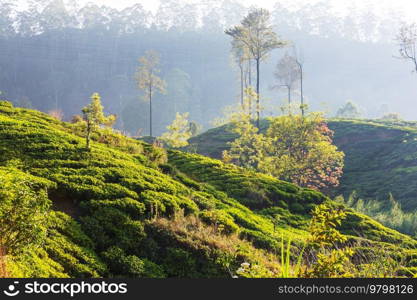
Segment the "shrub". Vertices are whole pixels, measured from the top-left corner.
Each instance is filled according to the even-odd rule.
[[[137,256],[131,255],[125,255],[124,251],[117,247],[111,247],[105,252],[101,254],[109,266],[110,270],[122,275],[132,277],[137,277],[141,276],[144,272],[144,263]]]
[[[276,205],[279,207],[285,208],[286,209],[288,208],[288,204],[284,201],[283,200],[279,200]]]
[[[137,277],[156,278],[160,278],[164,277],[164,273],[162,268],[146,259],[141,259],[134,255],[127,255],[120,247],[113,246],[108,249],[101,254],[105,262],[109,265],[110,271],[114,274],[122,275],[126,277]]]
[[[145,148],[144,149],[144,153],[145,155],[149,160],[151,162],[157,166],[161,165],[162,164],[166,164],[168,160],[167,157],[167,152],[162,148],[155,146],[149,146]]]
[[[210,225],[214,225],[219,231],[223,233],[230,234],[238,231],[239,227],[235,224],[233,218],[222,210],[211,210],[209,211],[204,211],[199,214],[199,216],[203,222]]]
[[[346,217],[346,213],[340,208],[335,208],[326,204],[322,204],[315,207],[312,213],[312,217],[310,227],[310,241],[313,247],[319,247],[315,261],[309,269],[305,270],[303,276],[308,277],[328,278],[341,277],[352,277],[348,266],[351,265],[350,258],[354,253],[351,248],[347,248],[341,249],[334,246],[347,241],[347,237],[341,234],[336,228],[336,227],[341,225],[342,220]]]
[[[165,257],[163,265],[169,277],[191,278],[195,277],[197,273],[198,275],[197,268],[197,264],[196,260],[191,253],[183,249],[173,248],[171,247],[167,249],[166,257]]]
[[[8,254],[14,254],[24,251],[28,246],[35,245],[42,243],[46,237],[47,231],[47,214],[51,203],[47,196],[46,190],[46,186],[51,185],[49,182],[23,173],[15,169],[6,169],[2,168],[0,171],[0,244]]]
[[[290,210],[295,213],[300,214],[304,213],[305,211],[305,207],[302,205],[296,202],[295,203],[291,203],[290,206]]]
[[[176,172],[173,166],[169,164],[166,163],[164,164],[159,165],[160,170],[165,174],[170,175],[174,175]]]
[[[335,243],[344,242],[348,239],[343,235],[335,228],[341,225],[343,219],[346,218],[346,214],[342,208],[334,208],[326,204],[322,204],[317,206],[316,206],[312,213],[312,218],[311,222],[310,227],[311,242],[315,243],[321,246],[333,245]]]
[[[347,248],[345,249],[334,249],[328,252],[317,253],[317,259],[309,270],[306,271],[302,276],[306,277],[321,278],[333,278],[348,277],[352,277],[352,275],[349,271],[350,258],[353,254],[352,249]]]
[[[6,108],[13,108],[13,104],[11,102],[3,100],[0,101],[0,106],[3,108],[1,109]]]
[[[173,216],[180,208],[184,210],[186,214],[194,212],[198,210],[197,206],[194,202],[187,198],[182,196],[174,196],[163,192],[159,192],[147,190],[140,195],[141,199],[145,204],[149,213],[149,217],[169,216]]]
[[[122,249],[134,253],[138,253],[140,245],[146,235],[144,231],[143,225],[141,222],[132,220],[124,213],[117,209],[110,207],[101,207],[89,215],[82,217],[81,220],[83,230],[91,237],[93,237],[98,249],[101,250],[106,249],[111,246],[117,244]]]
[[[93,211],[98,209],[101,207],[105,207],[114,208],[119,210],[125,213],[133,219],[140,219],[144,215],[145,211],[145,205],[137,200],[130,198],[121,198],[123,199],[107,200],[94,200],[82,202],[81,206],[85,209],[89,211]]]
[[[191,197],[193,201],[197,204],[200,209],[205,210],[211,210],[216,208],[216,199],[210,194],[203,192],[194,192]]]
[[[252,243],[255,247],[260,248],[266,249],[271,251],[277,249],[277,248],[279,244],[277,240],[269,236],[262,232],[248,229],[242,229],[240,232],[240,237],[252,242]]]

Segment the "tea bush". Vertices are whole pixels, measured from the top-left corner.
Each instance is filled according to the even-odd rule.
[[[91,151],[86,151],[83,133],[76,125],[62,122],[38,111],[16,108],[7,102],[0,102],[0,181],[15,182],[15,186],[27,190],[28,195],[40,194],[40,202],[28,201],[23,205],[25,210],[47,202],[52,204],[49,209],[23,215],[40,219],[40,232],[29,226],[25,232],[40,239],[31,239],[37,247],[29,247],[22,252],[9,254],[7,267],[11,275],[19,277],[234,277],[243,262],[257,267],[256,275],[267,274],[271,277],[281,276],[278,256],[282,239],[292,241],[292,250],[297,251],[308,238],[309,211],[317,205],[329,200],[323,194],[253,172],[198,155],[164,149],[125,137],[117,133],[100,129],[92,138]],[[412,268],[417,257],[417,242],[412,238],[385,227],[368,217],[350,210],[346,210],[347,217],[338,228],[347,238],[355,252],[352,258],[364,265],[360,274],[378,269],[366,268],[370,263],[359,259],[363,256],[374,257],[375,249],[386,247],[388,257],[403,256],[401,267]],[[12,189],[7,189],[5,198],[14,199]],[[18,185],[22,177],[27,184]],[[9,203],[3,200],[0,206]]]

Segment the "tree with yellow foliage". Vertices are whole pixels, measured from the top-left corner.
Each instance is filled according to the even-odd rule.
[[[101,103],[101,98],[98,93],[94,93],[91,97],[91,103],[82,109],[83,119],[85,123],[86,133],[86,147],[89,151],[90,148],[91,134],[95,131],[102,125],[109,126],[113,125],[116,120],[116,116],[114,115],[105,116],[103,111],[103,107]]]
[[[188,139],[192,138],[193,132],[193,128],[192,123],[190,123],[188,119],[189,113],[184,113],[182,114],[177,112],[174,120],[171,125],[167,126],[168,132],[164,133],[161,138],[169,147],[176,148],[184,147],[188,145]]]

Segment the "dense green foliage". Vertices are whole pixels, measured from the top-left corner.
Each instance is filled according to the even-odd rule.
[[[291,251],[298,252],[309,236],[309,212],[317,204],[330,201],[324,195],[277,179],[195,154],[165,150],[100,129],[92,136],[91,151],[85,151],[84,135],[75,124],[64,123],[37,111],[14,108],[7,102],[0,102],[0,152],[1,180],[17,180],[25,177],[31,185],[18,185],[22,189],[32,189],[31,193],[43,193],[38,187],[47,188],[47,195],[53,206],[44,215],[44,222],[38,223],[44,234],[41,241],[30,247],[23,247],[21,252],[7,254],[6,263],[10,276],[37,277],[229,277],[235,275],[243,262],[256,267],[262,276],[275,277],[283,273],[277,254],[283,238],[291,241]],[[393,272],[412,266],[412,261],[416,256],[417,241],[385,227],[365,216],[346,209],[346,218],[339,228],[347,237],[354,250],[353,259],[372,257],[378,249],[385,249],[387,257],[402,258],[401,263]]]
[[[416,150],[417,142],[417,123],[398,119],[384,120],[350,120],[332,119],[328,121],[328,128],[334,132],[333,142],[338,148],[345,153],[343,175],[340,180],[340,185],[331,193],[332,197],[341,194],[347,199],[352,192],[356,191],[359,197],[365,200],[377,200],[389,205],[388,201],[390,192],[405,211],[414,211],[417,207],[415,201],[417,193],[414,187],[410,182],[414,182],[417,178],[417,154]],[[228,143],[238,136],[230,131],[230,125],[223,126],[211,129],[200,135],[190,139],[190,149],[196,149],[197,153],[216,158],[221,158],[222,151],[229,149]],[[269,125],[266,119],[262,124],[264,132]]]
[[[282,116],[268,118],[268,128],[263,132],[259,132],[258,128],[254,126],[251,115],[247,113],[246,107],[252,98],[250,89],[246,89],[247,95],[244,99],[244,104],[239,111],[230,113],[229,123],[225,129],[236,135],[235,139],[226,144],[231,148],[222,152],[223,161],[252,169],[301,186],[321,190],[339,185],[339,179],[342,174],[344,154],[332,144],[333,132],[328,127],[321,113],[309,113],[303,116],[290,114]]]
[[[347,215],[341,207],[334,207],[324,204],[320,204],[313,209],[310,227],[310,240],[313,246],[318,249],[315,254],[317,256],[315,265],[314,263],[311,268],[305,271],[305,276],[310,277],[328,278],[335,277],[350,277],[349,269],[347,266],[350,262],[349,258],[353,255],[353,250],[349,247],[341,248],[337,246],[347,241],[347,237],[341,233],[338,229]]]
[[[91,103],[82,109],[83,119],[85,123],[86,131],[86,148],[90,150],[90,146],[91,134],[96,131],[99,126],[104,125],[110,126],[115,122],[116,118],[113,114],[105,118],[103,111],[103,107],[101,104],[101,98],[98,93],[94,93],[91,97]]]
[[[194,123],[189,123],[188,118],[189,114],[187,113],[181,114],[177,113],[175,118],[171,124],[167,127],[168,131],[163,134],[160,139],[164,142],[170,147],[175,148],[184,147],[188,145],[188,141],[193,134],[193,129],[196,124]]]
[[[50,205],[50,201],[47,197],[46,188],[54,185],[50,182],[31,176],[12,168],[0,168],[0,244],[4,249],[4,253],[17,253],[21,251],[23,247],[36,245],[42,243],[46,234],[46,214]]]
[[[260,170],[266,171],[272,175],[287,181],[292,182],[300,186],[304,186],[317,189],[322,189],[339,185],[339,179],[342,174],[343,162],[344,154],[340,151],[332,143],[333,132],[329,130],[326,123],[320,114],[309,114],[303,117],[297,115],[293,116],[284,116],[271,119],[271,124],[266,132],[266,136],[270,141],[270,146],[267,147],[267,158],[261,165]]]

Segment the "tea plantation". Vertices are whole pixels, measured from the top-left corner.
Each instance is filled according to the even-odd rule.
[[[232,277],[244,262],[255,266],[267,277],[279,276],[280,268],[281,240],[292,240],[291,252],[296,256],[309,235],[308,231],[311,209],[324,201],[336,206],[323,194],[280,181],[271,177],[249,171],[200,155],[162,149],[105,129],[101,130],[93,136],[91,151],[86,150],[82,130],[76,125],[59,121],[41,112],[15,107],[3,100],[0,104],[0,181],[1,185],[0,206],[20,193],[23,185],[37,195],[45,195],[44,204],[47,209],[36,221],[35,227],[43,238],[18,249],[5,249],[6,277],[180,277],[195,278]],[[399,270],[394,270],[398,276],[413,274],[417,259],[417,240],[387,228],[365,216],[344,208],[348,215],[339,229],[349,237],[348,242],[355,250],[354,263],[366,267],[381,248],[392,259],[400,258]],[[4,214],[1,208],[0,219],[5,224],[13,211]]]
[[[339,187],[330,192],[331,197],[341,194],[347,197],[355,190],[360,198],[369,200],[388,201],[390,193],[401,205],[404,210],[412,211],[417,209],[417,158],[417,126],[415,122],[398,121],[330,119],[328,123],[329,128],[334,131],[334,144],[345,153],[345,165]],[[228,149],[228,143],[235,139],[235,135],[228,130],[227,125],[211,129],[204,133],[191,139],[191,145],[189,149],[214,158],[221,158],[222,151]],[[265,119],[262,128],[268,127],[268,123]]]

